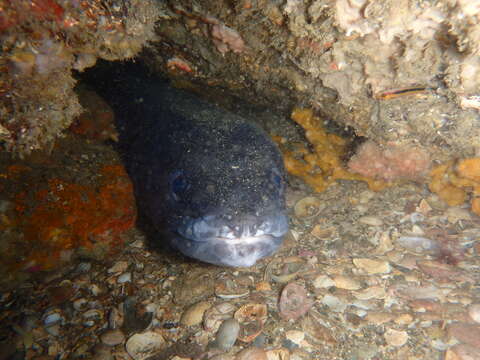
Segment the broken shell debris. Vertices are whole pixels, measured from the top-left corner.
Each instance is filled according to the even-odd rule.
[[[72,266],[72,272],[59,276],[31,277],[24,287],[1,293],[2,321],[11,325],[4,336],[12,346],[0,340],[0,351],[10,356],[26,350],[32,360],[39,360],[46,354],[97,359],[166,359],[170,360],[255,359],[374,358],[475,359],[480,350],[480,295],[476,288],[479,281],[480,219],[466,207],[450,207],[418,185],[407,183],[374,193],[361,182],[342,182],[314,196],[306,192],[299,198],[310,200],[290,207],[293,242],[286,244],[275,254],[250,268],[222,268],[186,260],[167,253],[149,251],[144,233],[134,228],[124,251],[106,263],[85,259]]]
[[[281,250],[250,268],[229,269],[190,261],[175,254],[149,249],[147,236],[128,222],[130,232],[121,234],[127,245],[121,253],[103,260],[84,256],[63,274],[39,272],[32,262],[23,263],[31,273],[22,287],[1,293],[2,321],[10,325],[0,343],[0,352],[14,356],[25,351],[32,360],[41,360],[43,355],[100,359],[104,358],[163,359],[242,359],[251,357],[272,359],[351,358],[440,358],[467,359],[480,351],[477,335],[480,328],[478,285],[479,281],[480,221],[475,212],[479,162],[465,159],[433,171],[433,194],[419,183],[405,183],[387,187],[382,183],[356,182],[339,168],[325,167],[321,194],[302,188],[296,189],[289,206],[291,230]],[[11,231],[14,227],[9,217],[13,208],[28,204],[19,194],[16,202],[0,202],[0,229]],[[66,228],[51,230],[51,235],[67,241]],[[18,166],[7,170],[8,177],[27,173]],[[445,191],[455,186],[461,196],[452,200]],[[300,122],[315,120],[308,114],[298,113]],[[333,151],[328,158],[338,165],[338,152]],[[338,182],[330,182],[329,171],[336,175]],[[60,188],[58,184],[49,194],[57,195]],[[327,134],[318,131],[318,140]]]

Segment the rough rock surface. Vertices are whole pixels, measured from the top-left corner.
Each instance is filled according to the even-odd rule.
[[[334,1],[318,0],[308,2],[297,0],[278,1],[246,0],[235,2],[219,1],[197,1],[193,7],[189,1],[171,1],[163,5],[157,31],[161,40],[153,44],[145,58],[156,71],[161,71],[182,80],[198,81],[234,91],[246,98],[268,102],[272,107],[289,108],[294,103],[304,103],[314,107],[336,122],[352,126],[359,135],[363,135],[384,146],[422,146],[436,159],[474,155],[478,152],[480,129],[477,124],[479,106],[479,32],[480,2],[461,0],[416,1],[338,0]]]
[[[155,1],[151,0],[88,0],[84,1],[64,0],[0,0],[0,42],[2,46],[0,57],[0,149],[5,149],[23,156],[37,149],[52,147],[55,140],[72,122],[82,109],[73,90],[75,82],[74,74],[94,65],[98,58],[109,60],[117,60],[131,58],[139,52],[146,41],[154,37],[153,27],[158,14]]]
[[[438,0],[432,1],[396,0],[316,0],[308,2],[297,0],[245,0],[234,2],[223,0],[205,1],[141,1],[91,0],[80,2],[65,0],[10,1],[0,2],[4,12],[0,17],[0,38],[3,47],[1,76],[0,137],[4,147],[21,155],[51,144],[81,110],[72,89],[74,82],[70,69],[80,71],[95,64],[97,58],[112,60],[134,57],[147,41],[155,39],[141,57],[154,69],[176,79],[184,86],[194,87],[194,83],[207,84],[280,109],[290,110],[293,105],[313,106],[325,117],[354,128],[358,135],[366,136],[381,146],[422,146],[434,160],[477,155],[479,146],[478,112],[480,108],[479,77],[480,2],[476,0]]]

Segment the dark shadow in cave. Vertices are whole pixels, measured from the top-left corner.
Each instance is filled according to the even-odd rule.
[[[96,66],[88,69],[78,76],[80,84],[93,90],[105,100],[113,109],[115,116],[115,126],[119,134],[118,142],[109,141],[110,145],[118,152],[128,172],[129,150],[130,145],[145,128],[152,126],[143,115],[142,104],[135,100],[140,99],[146,90],[143,86],[144,82],[152,81],[152,77],[156,77],[160,83],[168,84],[168,81],[153,74],[141,63],[120,61],[99,61]],[[146,236],[146,244],[149,249],[164,255],[169,262],[185,262],[198,263],[198,261],[184,256],[170,247],[166,239],[167,235],[157,230],[152,222],[146,215],[137,201],[137,218],[136,227]],[[159,103],[154,106],[161,106]]]

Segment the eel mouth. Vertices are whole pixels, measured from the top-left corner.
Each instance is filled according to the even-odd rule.
[[[234,267],[248,267],[253,265],[261,258],[272,255],[282,244],[284,236],[288,230],[288,217],[282,213],[259,218],[253,217],[243,217],[233,223],[231,218],[227,221],[224,217],[208,216],[197,219],[186,219],[181,226],[171,238],[171,245],[185,255],[211,264]]]
[[[203,239],[203,241],[196,241],[181,237],[173,238],[172,245],[185,255],[199,260],[205,262],[217,265],[233,267],[248,267],[252,266],[261,258],[272,255],[280,246],[283,241],[283,236],[277,237],[270,235],[263,235],[261,236],[251,236],[232,239],[219,237],[213,238]]]

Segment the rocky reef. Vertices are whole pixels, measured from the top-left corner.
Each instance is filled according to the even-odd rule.
[[[380,147],[380,152],[390,148],[418,149],[431,159],[444,161],[456,156],[466,157],[477,156],[479,145],[478,112],[480,108],[479,75],[480,5],[478,1],[452,0],[420,1],[416,0],[386,1],[371,0],[301,1],[244,0],[233,3],[223,0],[190,2],[186,1],[50,0],[23,0],[14,2],[5,0],[1,3],[0,30],[2,44],[1,69],[0,139],[4,148],[21,155],[51,144],[82,110],[72,89],[75,82],[72,73],[93,66],[98,58],[112,60],[136,57],[152,69],[189,86],[206,84],[258,103],[289,112],[294,105],[312,107],[325,118],[353,128],[357,134],[368,138]]]
[[[198,1],[193,7],[186,1],[170,2],[161,9],[163,15],[157,31],[162,40],[149,49],[148,61],[153,69],[165,72],[171,77],[206,83],[238,93],[242,97],[269,104],[273,107],[290,110],[293,104],[305,104],[319,111],[323,116],[340,124],[352,126],[358,135],[366,136],[380,146],[420,150],[435,160],[443,160],[456,156],[475,156],[479,147],[478,111],[480,107],[479,92],[479,28],[480,6],[478,1],[440,0],[427,2],[414,0],[390,1],[361,0],[311,1],[289,0],[285,1],[245,0],[234,3],[221,1]],[[230,30],[219,35],[218,27]]]
[[[94,65],[99,58],[109,60],[129,59],[137,55],[146,42],[154,37],[154,26],[158,13],[155,0],[131,0],[127,1],[109,0],[17,0],[13,1],[1,0],[0,5],[0,39],[2,46],[0,57],[0,142],[4,149],[23,156],[34,150],[53,146],[54,141],[82,110],[74,91],[75,79],[72,75]]]

